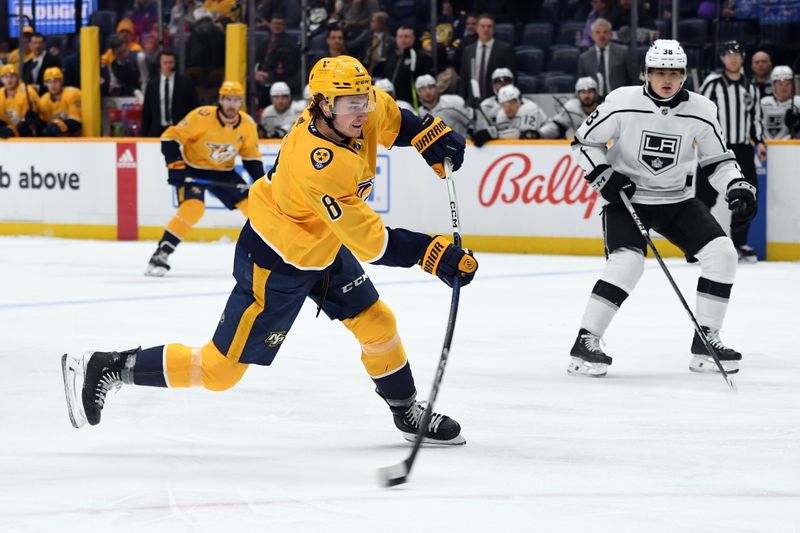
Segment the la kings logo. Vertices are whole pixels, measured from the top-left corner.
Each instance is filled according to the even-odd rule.
[[[678,157],[680,149],[681,137],[676,135],[652,132],[645,130],[642,135],[639,152],[639,161],[655,175],[661,174],[671,169],[677,165]]]

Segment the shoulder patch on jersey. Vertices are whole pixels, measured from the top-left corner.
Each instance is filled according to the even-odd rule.
[[[333,158],[333,153],[330,149],[326,148],[319,147],[314,149],[311,154],[311,161],[313,166],[318,170],[320,170],[329,164],[330,164]]]
[[[210,116],[211,113],[209,109],[205,108],[202,108],[198,110],[198,115],[203,116]]]

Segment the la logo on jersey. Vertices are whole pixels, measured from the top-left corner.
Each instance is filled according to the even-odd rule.
[[[676,166],[677,164],[681,141],[681,136],[652,132],[644,130],[642,135],[639,152],[639,160],[652,174],[657,175],[667,171]]]

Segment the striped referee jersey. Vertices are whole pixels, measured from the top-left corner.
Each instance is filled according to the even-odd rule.
[[[743,76],[738,80],[731,80],[721,72],[714,72],[707,77],[698,91],[716,104],[718,119],[725,138],[728,144],[746,144],[763,142],[763,128],[760,101],[758,97],[758,91],[754,84]]]

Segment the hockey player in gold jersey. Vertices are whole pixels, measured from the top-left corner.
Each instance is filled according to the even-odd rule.
[[[155,251],[148,264],[145,274],[151,276],[164,276],[170,268],[168,258],[189,231],[203,216],[205,209],[205,190],[211,192],[229,209],[238,209],[248,216],[247,183],[234,169],[236,155],[240,155],[247,171],[254,180],[263,176],[264,170],[258,145],[257,126],[249,115],[241,111],[244,97],[244,90],[239,82],[225,81],[220,89],[218,106],[199,106],[177,124],[168,128],[161,136],[161,145],[168,169],[168,183],[176,187],[179,205],[178,211],[168,223]]]
[[[41,136],[54,137],[69,135],[73,136],[80,135],[82,118],[81,109],[81,91],[74,87],[64,87],[64,75],[59,67],[50,67],[44,71],[43,80],[48,92],[40,98],[40,117],[46,125],[41,132]]]
[[[451,159],[456,170],[463,163],[464,139],[438,119],[401,110],[388,94],[372,87],[368,71],[353,57],[322,58],[312,69],[309,80],[313,100],[287,135],[268,179],[259,179],[250,190],[250,218],[242,230],[234,257],[235,285],[212,339],[200,349],[174,344],[117,352],[93,352],[81,357],[63,356],[62,365],[71,421],[75,427],[98,424],[108,389],[126,384],[166,387],[202,386],[210,390],[224,390],[236,385],[250,364],[271,365],[307,297],[331,319],[340,320],[360,342],[360,358],[378,393],[388,405],[397,428],[411,441],[419,427],[424,405],[417,402],[414,380],[392,311],[383,301],[358,261],[403,268],[417,265],[449,284],[459,275],[464,286],[471,281],[479,265],[472,254],[449,243],[445,238],[384,226],[380,217],[365,203],[375,176],[377,147],[414,146],[441,177],[445,159]],[[444,444],[464,444],[459,423],[449,417],[434,413],[426,430],[426,441]]]
[[[8,64],[0,67],[0,78],[3,86],[0,90],[0,138],[16,137],[20,136],[24,137],[35,136],[41,121],[38,115],[39,103],[39,95],[35,89],[20,82],[20,77],[16,65]]]

